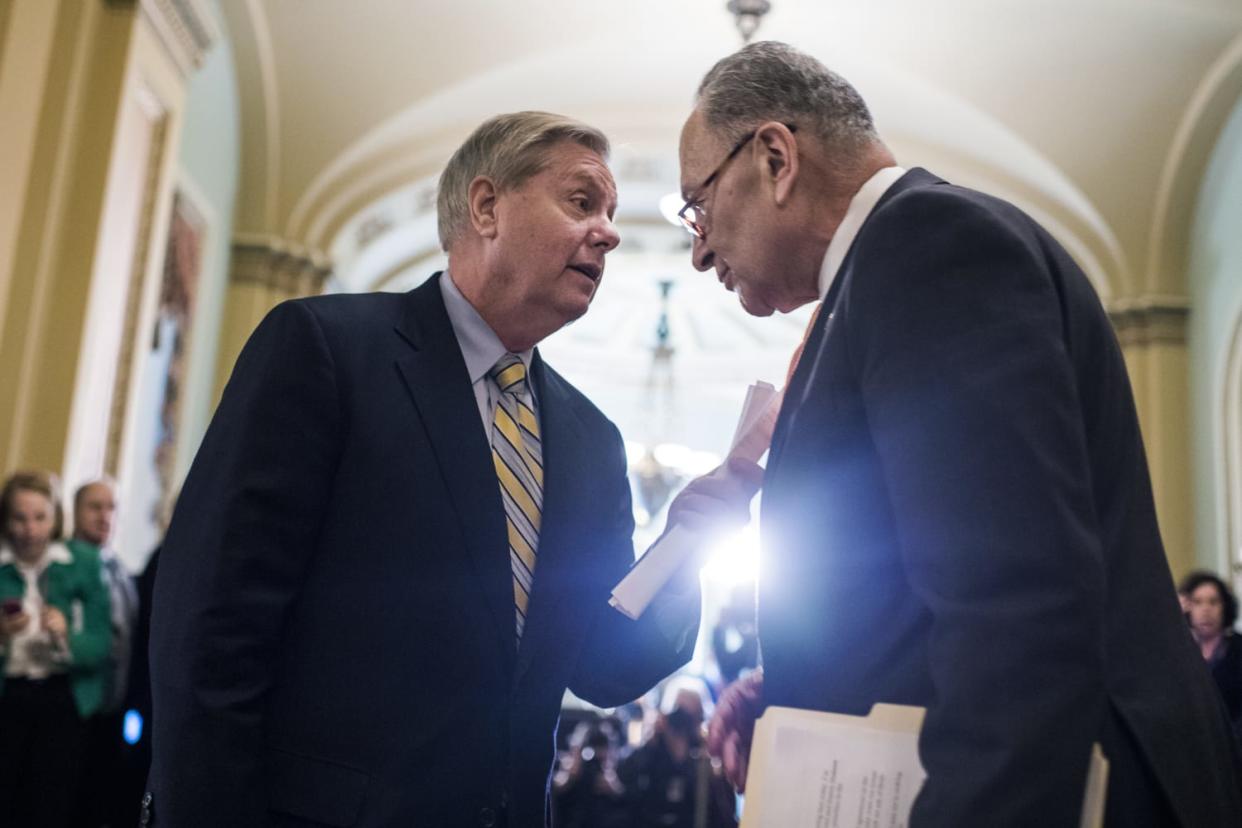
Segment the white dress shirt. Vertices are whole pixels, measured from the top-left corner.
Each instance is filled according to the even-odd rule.
[[[825,298],[857,234],[878,202],[892,185],[908,171],[900,166],[890,166],[879,170],[863,184],[851,200],[846,213],[829,244],[819,273],[819,293],[821,300]]]
[[[490,444],[495,410],[501,391],[495,382],[487,374],[508,351],[495,333],[455,285],[450,272],[445,271],[440,279],[440,287],[446,311],[464,359],[484,429]],[[534,396],[534,386],[530,371],[533,348],[517,354],[527,369],[529,393]],[[531,405],[538,421],[540,417],[537,406]]]

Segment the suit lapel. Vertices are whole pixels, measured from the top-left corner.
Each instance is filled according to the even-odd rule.
[[[478,409],[462,354],[444,307],[437,274],[411,293],[405,319],[396,333],[411,346],[408,352],[396,360],[397,368],[430,441],[442,477],[452,501],[465,542],[466,553],[479,582],[482,599],[493,615],[506,664],[513,665],[515,628],[513,589],[503,508],[488,439],[480,425]]]
[[[784,447],[784,441],[792,419],[803,397],[819,351],[833,315],[837,296],[848,274],[847,268],[848,256],[823,302],[823,308],[819,314],[814,328],[809,335],[793,374],[784,393],[781,407],[773,433],[766,473],[770,474],[778,463]]]
[[[587,472],[577,466],[581,458],[591,456],[588,434],[573,409],[572,402],[559,380],[548,371],[537,351],[531,365],[539,413],[544,466],[544,503],[534,579],[526,627],[519,649],[514,681],[519,681],[538,653],[546,631],[564,617],[563,596],[576,594],[569,581],[572,575],[573,553],[570,534],[576,515],[582,514],[588,507],[580,501],[581,483]]]
[[[845,284],[853,278],[853,261],[858,239],[862,236],[873,215],[890,199],[905,190],[944,182],[921,167],[910,170],[890,186],[877,202],[871,213],[860,228],[842,262],[839,271],[823,301],[823,308],[803,350],[803,354],[787,387],[783,404],[774,428],[767,468],[768,475],[778,464],[787,434],[801,401],[806,393],[817,357],[836,309],[837,302]]]

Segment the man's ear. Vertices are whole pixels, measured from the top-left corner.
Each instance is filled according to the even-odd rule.
[[[799,157],[798,146],[792,132],[783,124],[773,121],[762,125],[756,130],[755,144],[763,164],[763,172],[768,182],[773,186],[775,199],[778,205],[785,205],[790,197],[799,171]]]
[[[469,184],[467,194],[467,202],[472,226],[479,235],[485,238],[495,238],[497,231],[498,219],[497,215],[498,193],[493,180],[487,176],[477,176]]]

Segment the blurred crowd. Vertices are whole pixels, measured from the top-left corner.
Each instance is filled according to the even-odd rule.
[[[672,828],[723,828],[736,825],[737,800],[718,763],[706,754],[704,728],[710,706],[706,686],[696,680],[680,678],[672,681],[651,696],[664,696],[658,705],[643,700],[606,716],[586,715],[573,724],[563,719],[562,729],[572,726],[571,734],[561,753],[553,782],[553,824],[560,828],[629,828],[633,826],[658,826]]]
[[[56,477],[44,471],[25,471],[8,477],[0,494],[0,700],[0,825],[99,828],[136,825],[149,754],[145,724],[150,713],[142,619],[148,617],[138,580],[126,569],[111,543],[117,506],[115,485],[108,478],[89,481],[78,487],[71,501],[72,530],[66,534],[65,508]],[[145,594],[149,605],[149,577]]]

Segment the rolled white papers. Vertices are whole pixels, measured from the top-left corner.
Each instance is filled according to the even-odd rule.
[[[612,592],[609,604],[633,620],[641,617],[655,596],[683,566],[691,560],[703,542],[702,535],[675,524],[638,560]],[[781,396],[771,384],[759,380],[748,388],[743,407],[728,455],[757,463],[769,446],[780,405]],[[723,466],[714,473],[727,474]]]

